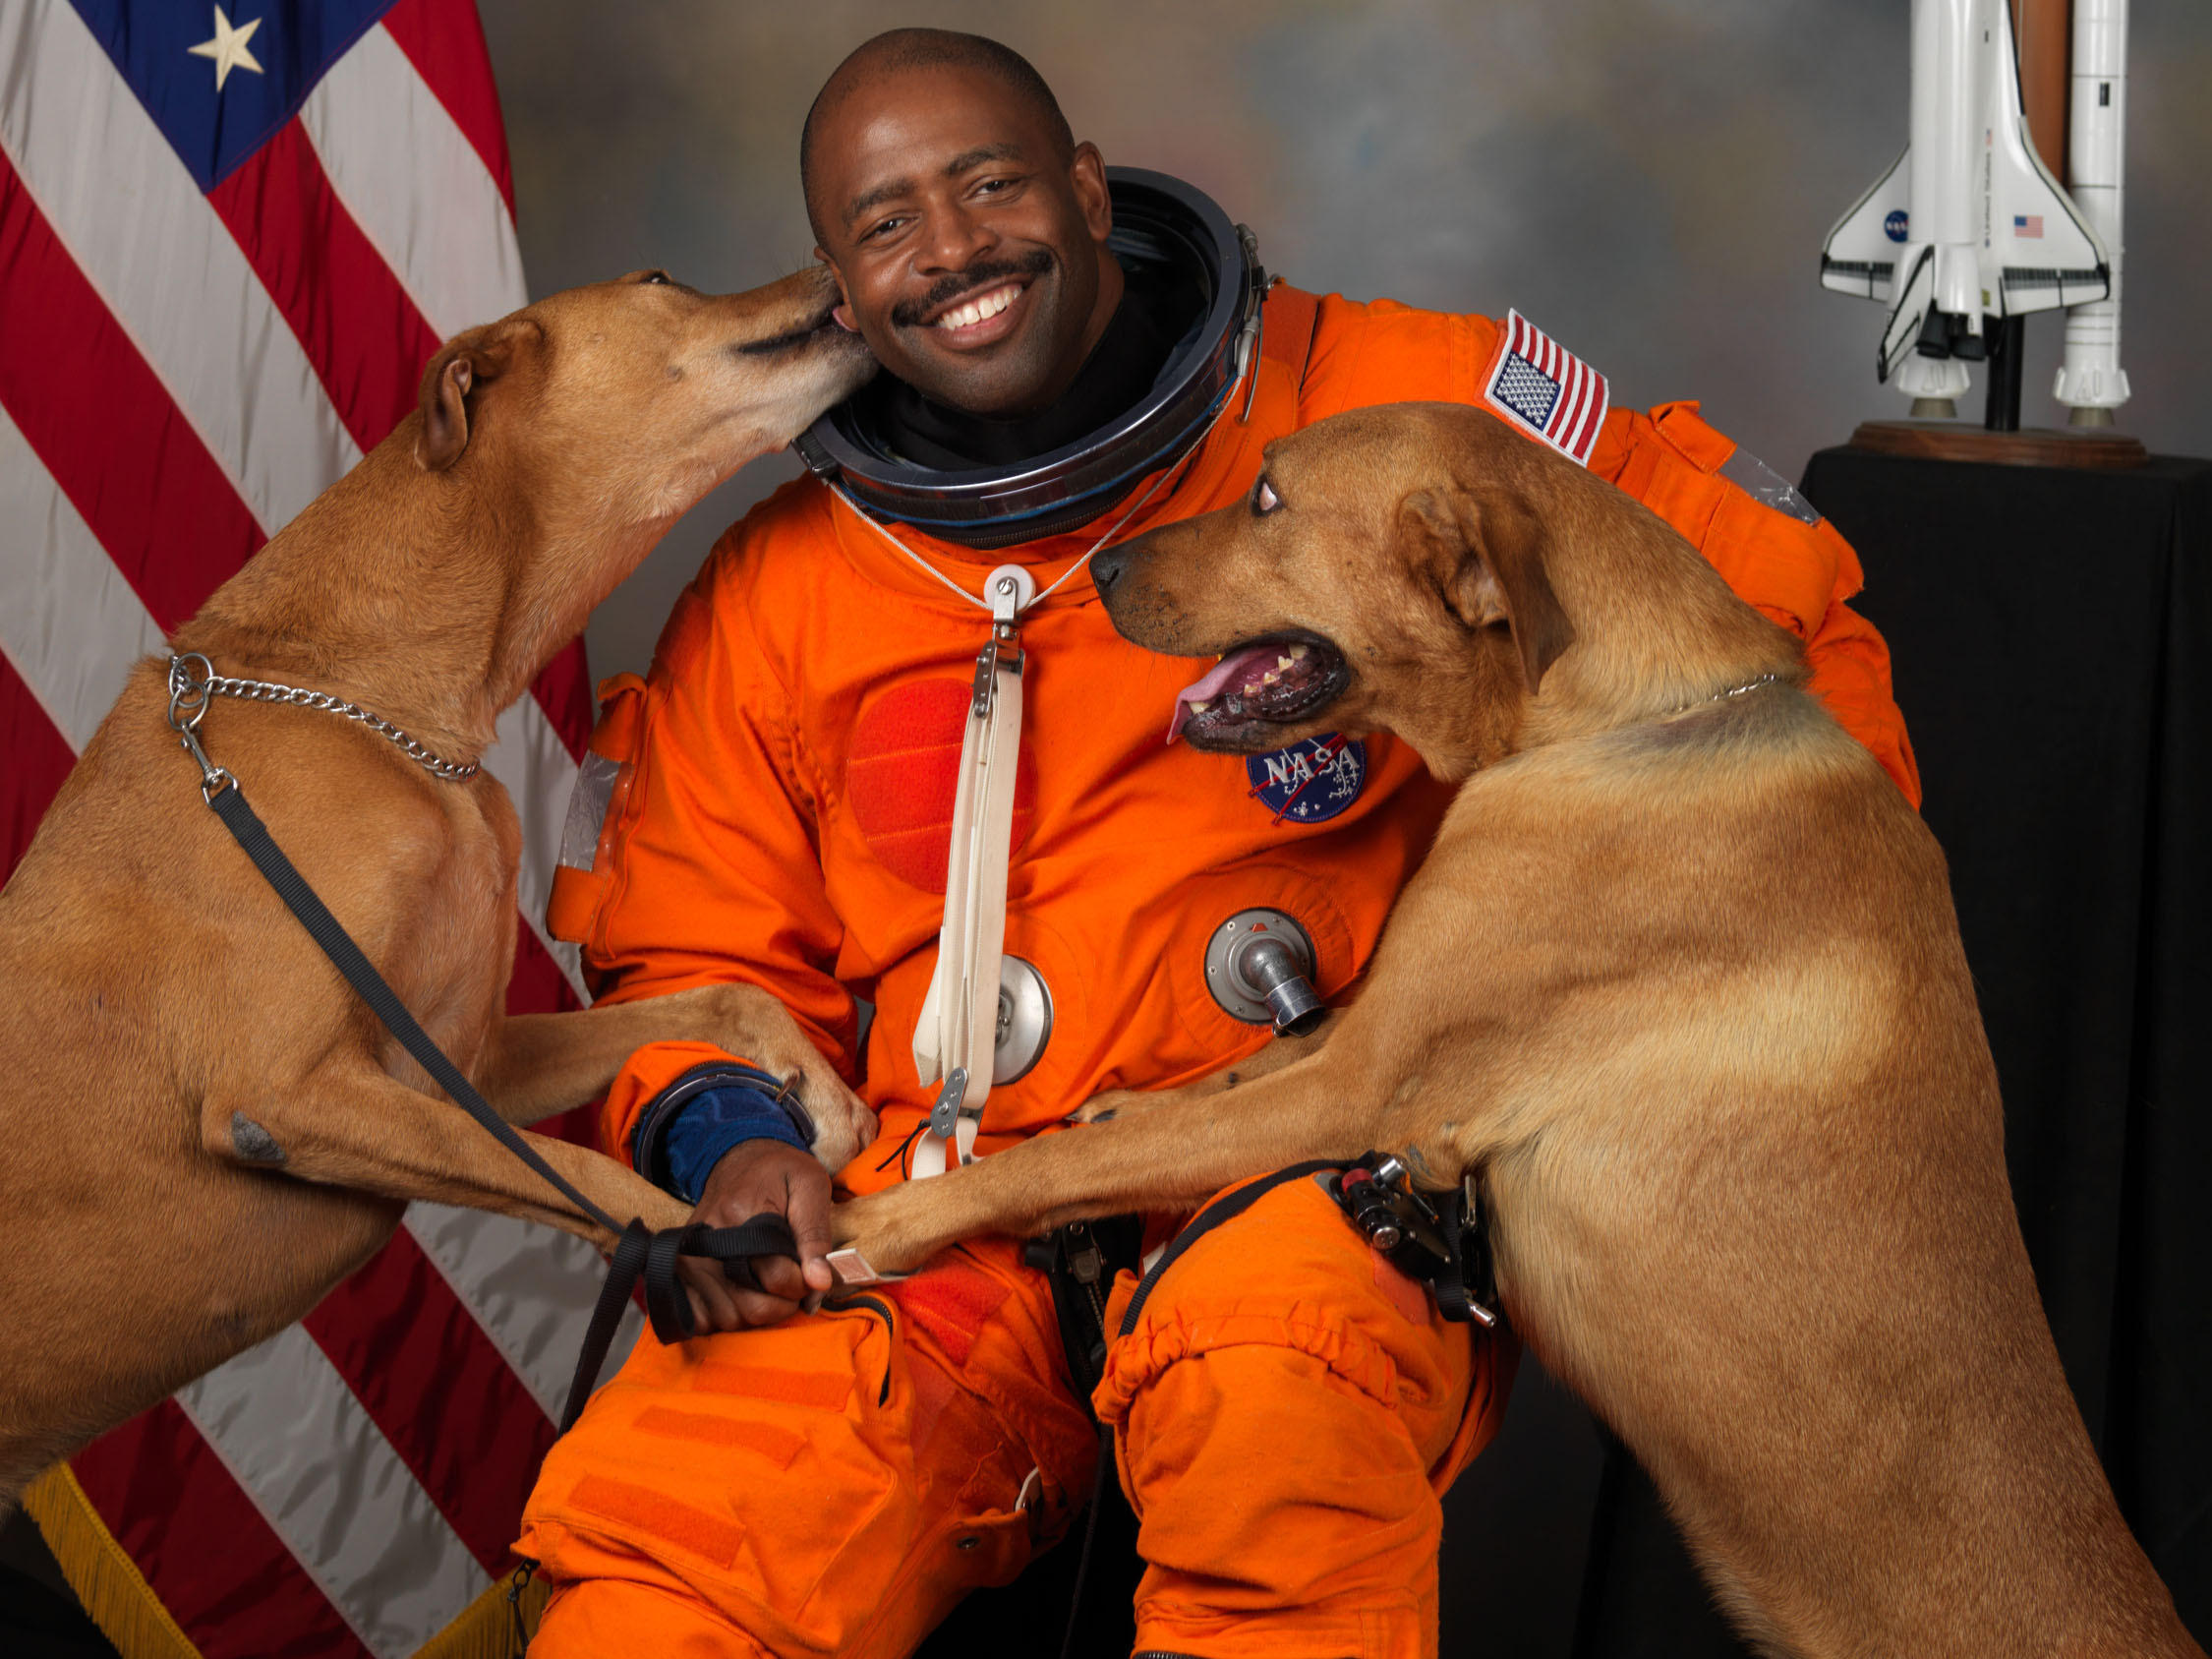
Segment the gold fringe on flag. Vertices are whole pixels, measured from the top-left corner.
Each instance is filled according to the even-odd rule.
[[[66,1463],[54,1467],[29,1487],[22,1500],[86,1612],[124,1659],[202,1659],[199,1651],[174,1621],[122,1546],[114,1539]]]
[[[523,1644],[517,1640],[513,1611],[509,1601],[511,1576],[494,1581],[462,1613],[415,1653],[414,1659],[519,1659]],[[534,1575],[522,1590],[519,1602],[525,1635],[534,1631],[550,1593],[546,1580]]]
[[[123,1659],[203,1659],[198,1649],[172,1618],[122,1546],[114,1538],[66,1464],[58,1465],[31,1484],[22,1501],[82,1606]],[[493,1581],[459,1616],[415,1653],[415,1659],[517,1659],[521,1651],[509,1597],[511,1577]],[[533,1576],[519,1597],[523,1632],[533,1632],[550,1593],[545,1579]]]

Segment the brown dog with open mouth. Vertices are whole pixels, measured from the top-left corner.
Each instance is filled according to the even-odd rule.
[[[1169,1092],[1100,1097],[1077,1115],[1090,1123],[843,1207],[835,1226],[879,1272],[907,1268],[971,1233],[1034,1233],[1073,1218],[1192,1207],[1229,1183],[1301,1160],[1390,1151],[1438,1191],[1477,1173],[1487,1198],[1499,1294],[1520,1333],[1629,1444],[1652,1472],[1722,1601],[1752,1637],[1789,1655],[2201,1655],[2117,1509],[2059,1366],[2006,1185],[1999,1094],[1936,843],[1876,762],[1807,694],[1798,643],[1743,603],[1684,540],[1627,496],[1476,409],[1409,404],[1340,415],[1273,444],[1251,501],[1102,554],[1093,575],[1118,629],[1167,654],[1227,654],[1178,711],[1183,736],[1199,746],[1250,753],[1328,731],[1397,733],[1441,776],[1467,780],[1376,950],[1360,995],[1320,1045],[1278,1043],[1265,1067]]]
[[[0,900],[0,1203],[17,1242],[0,1257],[0,1514],[32,1476],[116,1423],[297,1319],[385,1241],[414,1198],[497,1210],[609,1242],[448,1100],[378,1024],[200,799],[201,772],[168,725],[165,663],[141,664],[61,792]],[[867,350],[831,321],[835,283],[818,268],[742,295],[705,296],[653,271],[553,296],[448,342],[425,371],[420,410],[285,528],[175,636],[220,674],[308,687],[361,705],[449,762],[473,763],[493,741],[495,719],[683,510],[743,463],[784,443],[874,372]],[[800,1083],[819,1156],[839,1168],[875,1133],[871,1116],[768,994],[728,984],[590,1011],[506,1018],[521,832],[508,795],[486,771],[448,782],[369,727],[316,709],[212,697],[198,733],[213,762],[237,775],[278,843],[434,1037],[509,1122],[531,1123],[601,1094],[635,1047],[660,1038],[705,1038]],[[613,1216],[678,1226],[689,1208],[610,1159],[555,1139],[531,1138],[555,1168]],[[724,1295],[712,1270],[688,1269],[694,1298]]]

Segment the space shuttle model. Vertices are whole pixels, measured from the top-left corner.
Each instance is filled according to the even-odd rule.
[[[2104,424],[2128,392],[2117,356],[2126,0],[2074,0],[2068,160],[2080,206],[2036,155],[2024,120],[2008,0],[1912,0],[1909,144],[1903,153],[1832,229],[1822,253],[1822,281],[1830,289],[1887,303],[1892,307],[1877,355],[1877,377],[1915,398],[1915,413],[1940,413],[1969,386],[1967,364],[1988,357],[1993,323],[2061,306],[2071,309],[2056,396],[2074,406],[2074,424]]]

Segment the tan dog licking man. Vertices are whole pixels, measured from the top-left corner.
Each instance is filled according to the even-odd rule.
[[[654,271],[551,297],[447,343],[425,372],[420,409],[219,589],[173,642],[226,677],[306,687],[375,713],[442,764],[438,776],[377,729],[313,707],[213,697],[198,733],[213,762],[236,775],[284,850],[432,1035],[509,1122],[530,1123],[593,1097],[637,1046],[678,1035],[744,1046],[800,1083],[822,1155],[842,1164],[874,1123],[773,998],[736,984],[584,1012],[506,1018],[520,831],[505,790],[477,766],[501,712],[685,508],[743,462],[779,444],[874,371],[865,350],[827,321],[833,287],[818,268],[745,295],[704,296]],[[164,718],[166,664],[138,667],[0,895],[0,1206],[28,1243],[0,1259],[0,1313],[12,1334],[0,1381],[0,1512],[40,1469],[302,1315],[387,1239],[409,1199],[471,1205],[549,1222],[609,1243],[430,1084],[324,958],[201,800],[201,774]],[[570,1143],[532,1137],[552,1165],[614,1216],[673,1225],[685,1207],[617,1164]],[[703,1318],[730,1317],[723,1275],[691,1268],[684,1278]]]

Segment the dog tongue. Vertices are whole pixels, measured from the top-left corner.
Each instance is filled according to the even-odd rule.
[[[1210,701],[1239,671],[1263,655],[1275,653],[1280,647],[1268,644],[1244,647],[1224,657],[1203,677],[1177,694],[1166,741],[1170,745],[1177,741],[1189,714],[1189,705]]]

